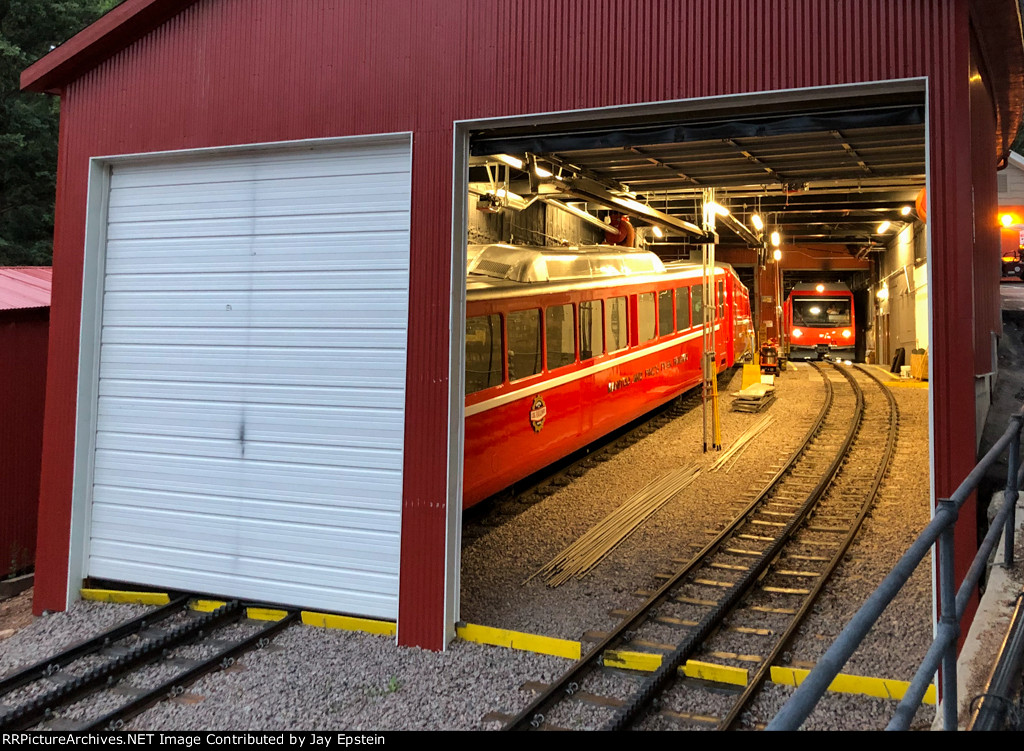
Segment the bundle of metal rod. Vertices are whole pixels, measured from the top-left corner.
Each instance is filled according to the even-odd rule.
[[[729,447],[709,469],[710,471],[717,472],[733,459],[737,459],[742,452],[752,440],[769,427],[769,426],[776,418],[772,415],[767,415],[749,428]]]
[[[527,579],[527,582],[538,576],[542,577],[550,587],[556,587],[573,578],[582,578],[643,522],[672,498],[694,481],[701,469],[692,464],[665,475],[645,487]]]

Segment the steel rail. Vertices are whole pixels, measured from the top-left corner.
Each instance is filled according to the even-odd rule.
[[[202,614],[185,623],[170,629],[167,633],[129,649],[127,653],[93,669],[34,699],[9,711],[0,717],[0,730],[22,730],[30,728],[48,716],[55,707],[69,703],[105,684],[134,668],[154,661],[166,650],[194,636],[203,630],[229,620],[237,620],[242,611],[239,601],[231,601],[211,612]]]
[[[114,642],[132,634],[137,633],[162,621],[184,609],[188,602],[189,596],[180,596],[154,611],[148,612],[61,652],[4,677],[0,682],[0,696],[8,693],[31,682],[50,676],[61,668],[77,659],[97,652],[109,646]]]
[[[184,689],[205,675],[219,669],[226,669],[232,666],[238,656],[253,649],[266,647],[272,638],[297,620],[300,615],[299,611],[292,611],[279,620],[265,627],[258,632],[224,649],[150,690],[138,696],[124,705],[89,723],[80,729],[90,731],[115,730],[123,729],[125,723],[164,698],[171,698],[184,694]]]
[[[710,557],[743,525],[762,503],[776,488],[784,477],[804,454],[814,438],[820,431],[833,404],[834,390],[831,381],[818,366],[811,363],[822,377],[826,392],[821,409],[798,447],[755,498],[712,540],[672,577],[666,581],[642,604],[628,616],[601,642],[552,683],[525,708],[508,722],[502,730],[528,730],[541,728],[545,714],[550,708],[576,692],[584,675],[602,660],[606,650],[625,640],[625,635],[645,620],[649,612],[664,600],[677,584]]]
[[[968,729],[972,731],[989,731],[1005,729],[1007,715],[1013,703],[1014,686],[1020,684],[1022,662],[1024,662],[1024,591],[1018,595],[1014,612],[987,684],[973,715]]]
[[[669,655],[664,658],[657,670],[646,679],[640,688],[603,729],[612,731],[625,729],[655,697],[661,693],[665,685],[674,679],[680,666],[698,649],[721,624],[735,606],[761,578],[802,524],[832,482],[843,462],[859,427],[863,411],[863,395],[854,384],[854,390],[857,396],[857,412],[842,445],[820,480],[769,547],[738,581],[733,584],[726,594],[698,623],[688,634],[686,639]],[[853,380],[847,375],[848,380],[853,384]]]
[[[833,574],[845,556],[873,505],[883,481],[889,470],[897,439],[899,414],[898,406],[892,393],[876,376],[860,366],[855,366],[873,380],[886,398],[890,416],[886,447],[870,487],[865,495],[860,512],[852,524],[846,536],[834,553],[816,582],[809,592],[787,628],[780,636],[775,647],[768,655],[750,680],[734,706],[718,725],[719,730],[731,730],[740,718],[740,714],[763,684],[780,655],[787,649],[797,630],[802,624]]]
[[[1014,494],[1020,482],[1020,474],[1012,471],[1016,466],[1024,413],[1024,407],[1010,418],[1007,429],[948,498],[939,502],[932,519],[873,593],[857,612],[791,697],[769,724],[767,730],[796,730],[810,714],[832,681],[863,640],[883,611],[898,593],[941,536],[950,536],[960,508],[979,484],[988,469],[1010,448],[1010,470],[1007,484]],[[952,549],[948,544],[940,545],[939,553],[949,556],[950,560],[939,569],[945,579],[941,593],[945,606],[945,614],[939,624],[936,637],[887,729],[906,729],[940,661],[953,651],[959,631],[959,623],[970,594],[976,587],[988,555],[1000,534],[1011,536],[1014,504],[1004,504],[981,545],[974,561],[952,603]],[[944,663],[943,680],[944,722],[947,730],[956,730],[955,654],[950,671]]]

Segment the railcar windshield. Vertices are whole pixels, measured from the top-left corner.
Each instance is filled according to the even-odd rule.
[[[793,324],[799,326],[846,326],[851,324],[851,301],[847,298],[813,297],[815,298],[794,298],[792,302]]]

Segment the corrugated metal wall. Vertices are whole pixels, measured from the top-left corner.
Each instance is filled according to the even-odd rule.
[[[412,250],[408,377],[409,413],[407,417],[400,641],[438,647],[443,638],[446,452],[452,154],[453,120],[749,92],[927,76],[930,114],[931,207],[935,287],[936,491],[949,492],[972,463],[962,427],[973,424],[973,374],[949,355],[972,335],[972,278],[955,270],[971,266],[971,171],[968,78],[968,0],[615,0],[365,1],[203,0],[67,88],[63,100],[51,367],[42,512],[54,531],[42,550],[51,561],[66,560],[75,416],[74,400],[88,156],[401,130],[414,130]],[[63,568],[57,566],[38,582],[36,609],[63,606]]]
[[[35,559],[40,470],[47,357],[48,309],[4,311],[0,315],[0,382],[3,386],[0,396],[0,578],[31,567]]]

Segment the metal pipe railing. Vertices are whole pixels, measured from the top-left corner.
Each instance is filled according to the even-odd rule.
[[[945,730],[955,730],[957,726],[956,647],[962,617],[970,597],[984,572],[988,557],[1000,534],[1007,535],[1009,553],[1004,553],[1007,566],[1011,565],[1017,494],[1024,472],[1018,465],[1024,413],[1023,408],[1010,418],[1007,429],[948,499],[940,499],[933,518],[892,570],[858,611],[793,695],[767,726],[767,730],[796,730],[808,717],[822,696],[878,619],[934,545],[938,543],[939,567],[940,618],[935,639],[887,729],[907,729],[938,667],[942,663],[943,721]],[[958,591],[955,587],[953,559],[953,528],[961,508],[980,483],[986,472],[1005,451],[1009,451],[1008,472],[1005,500]]]

